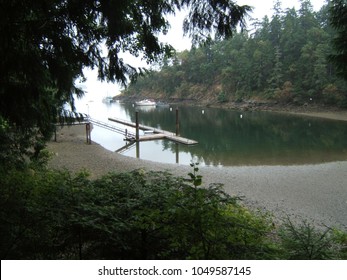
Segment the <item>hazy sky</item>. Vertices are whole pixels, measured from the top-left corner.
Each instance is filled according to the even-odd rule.
[[[163,41],[168,42],[175,47],[177,51],[182,51],[190,48],[190,42],[189,38],[182,38],[182,26],[184,15],[180,14],[170,18],[171,25],[171,29],[166,37],[161,37]],[[262,19],[265,15],[272,16],[273,12],[273,7],[276,0],[235,0],[237,4],[242,5],[248,5],[253,7],[253,12],[249,13],[251,18],[255,18]],[[281,0],[283,10],[294,7],[298,10],[300,7],[300,0]],[[324,4],[326,0],[311,0],[314,10],[319,10]]]
[[[254,12],[255,18],[261,18],[266,15],[271,16],[272,14],[272,9],[276,1],[270,0],[237,0],[238,5],[246,5],[253,6],[254,8]],[[300,1],[298,0],[280,0],[283,9],[295,7],[297,9],[301,8],[300,7]],[[313,6],[315,10],[319,10],[324,4],[326,0],[310,0],[310,1]]]
[[[170,43],[176,50],[181,51],[190,48],[190,38],[183,38],[182,26],[184,15],[182,13],[170,18],[171,28],[166,36],[160,36],[161,41]],[[109,95],[113,96],[119,93],[120,89],[120,85],[114,84],[102,83],[96,80],[96,71],[85,70],[85,74],[88,80],[85,84],[85,89],[90,93],[96,94],[102,97]],[[236,0],[236,3],[240,5],[248,5],[254,7],[253,12],[249,15],[253,18],[262,19],[265,15],[272,16],[273,10],[272,10],[275,0]],[[299,0],[282,0],[282,9],[295,7],[297,9],[301,8]],[[146,64],[138,59],[135,59],[127,55],[124,56],[126,62],[137,67],[144,67]],[[326,1],[324,0],[311,0],[314,10],[319,10],[323,6]]]

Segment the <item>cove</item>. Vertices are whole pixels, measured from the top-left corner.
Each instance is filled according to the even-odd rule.
[[[167,140],[161,140],[142,142],[137,145],[133,145],[123,151],[123,155],[159,162],[176,163],[187,165],[193,162],[198,162],[202,165],[211,166],[271,165],[316,164],[320,163],[347,160],[347,122],[330,120],[289,114],[268,112],[252,111],[243,112],[224,109],[179,106],[180,135],[197,141],[200,143],[192,147],[174,143]],[[88,112],[94,118],[106,121],[110,117],[116,117],[135,122],[135,112],[139,111],[139,120],[141,124],[175,132],[175,112],[177,105],[170,108],[145,108],[137,107],[132,104],[122,104],[116,103],[106,104],[96,101],[88,103]],[[92,132],[92,140],[113,151],[118,150],[126,144],[122,136],[94,125]]]

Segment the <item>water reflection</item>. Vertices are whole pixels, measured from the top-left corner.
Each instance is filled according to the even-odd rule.
[[[137,150],[136,145],[127,150],[123,154],[130,156],[162,162],[188,164],[192,161],[198,161],[206,165],[222,166],[243,165],[265,165],[317,163],[342,160],[347,160],[347,123],[343,122],[266,112],[240,112],[228,110],[179,106],[180,134],[185,137],[196,140],[200,143],[194,147],[181,145],[165,140],[159,140],[140,143]],[[158,108],[150,110],[139,110],[140,123],[146,125],[175,132],[175,107],[171,108]],[[139,109],[129,104],[110,104],[108,110],[108,117],[119,117],[135,122],[135,111]],[[110,144],[103,144],[106,133],[103,129],[93,129],[93,140],[105,146]],[[126,144],[113,134],[112,148],[106,147],[114,151]]]

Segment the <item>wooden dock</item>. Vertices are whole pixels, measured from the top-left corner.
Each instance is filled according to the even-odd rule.
[[[146,141],[162,139],[166,139],[179,143],[187,145],[195,145],[199,143],[197,141],[186,138],[179,136],[172,132],[144,125],[138,124],[138,129],[145,131],[151,131],[151,134],[146,134],[142,136],[139,136],[138,142],[139,141]],[[111,121],[131,127],[136,128],[137,128],[137,124],[129,121],[116,118],[108,118],[109,121]]]

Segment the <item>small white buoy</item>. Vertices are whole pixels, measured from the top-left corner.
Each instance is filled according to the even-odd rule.
[[[202,110],[202,114],[206,113],[204,112],[206,111]]]
[[[170,107],[170,111],[172,111],[172,107]]]
[[[243,115],[241,113],[240,116],[241,120],[243,117]]]

